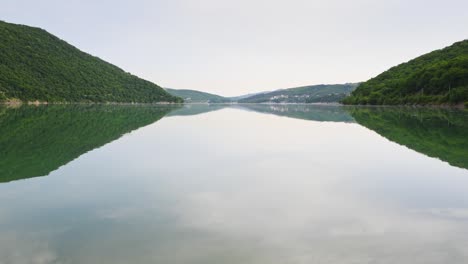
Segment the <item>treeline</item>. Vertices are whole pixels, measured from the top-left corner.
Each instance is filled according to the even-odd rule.
[[[0,100],[17,99],[24,101],[70,102],[139,102],[143,103],[166,102],[182,102],[182,99],[169,94],[160,87],[150,82],[139,78],[121,69],[98,58],[85,53],[41,29],[7,23],[0,20]]]
[[[407,104],[455,104],[468,101],[468,40],[464,40],[456,43],[449,47],[429,53],[415,59],[392,68],[387,71],[368,81],[363,83],[348,97],[342,101],[346,104],[394,105]]]

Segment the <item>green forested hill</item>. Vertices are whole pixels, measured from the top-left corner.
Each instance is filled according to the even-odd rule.
[[[342,101],[346,104],[371,104],[376,105],[385,104],[389,105],[402,104],[455,104],[468,101],[468,40],[463,40],[443,49],[434,51],[392,68],[387,71],[368,81],[363,83],[347,98]]]
[[[308,103],[331,102],[338,102],[347,96],[356,88],[358,84],[349,83],[351,84],[316,85],[285,89],[262,93],[238,100],[239,103]]]
[[[174,89],[166,88],[166,91],[175,96],[177,96],[183,98],[185,102],[192,103],[225,103],[230,102],[232,101],[228,98],[227,98],[217,95],[199,91],[194,90],[180,89]]]
[[[0,21],[0,100],[17,99],[24,101],[73,102],[142,102],[146,103],[159,102],[181,102],[183,99],[170,95],[158,86],[148,81],[143,80],[126,72],[121,69],[98,58],[85,53],[41,29],[20,25],[12,24]]]

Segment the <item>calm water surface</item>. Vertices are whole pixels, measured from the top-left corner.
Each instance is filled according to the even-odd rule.
[[[116,106],[65,106],[0,108],[0,264],[57,263],[197,263],[203,264],[236,263],[280,264],[289,263],[452,263],[468,263],[468,111],[395,108],[346,108],[333,106],[255,105],[220,106],[193,105],[184,107]]]

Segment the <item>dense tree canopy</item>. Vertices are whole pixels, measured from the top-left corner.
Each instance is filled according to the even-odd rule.
[[[468,101],[468,39],[454,44],[441,50],[437,50],[392,68],[387,71],[368,81],[363,83],[347,98],[342,101],[346,104],[371,104],[375,105],[386,104],[392,105],[397,104],[442,104],[447,103],[454,104]]]
[[[126,72],[121,69],[98,58],[85,53],[41,29],[7,23],[0,20],[0,100],[17,99],[24,101],[71,102],[141,102],[145,103],[162,102],[181,102],[183,99],[170,95],[158,86],[148,81],[143,80]]]

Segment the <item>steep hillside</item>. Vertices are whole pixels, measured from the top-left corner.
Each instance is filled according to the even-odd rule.
[[[402,104],[443,104],[448,103],[455,104],[468,101],[468,40],[463,40],[443,49],[437,50],[392,68],[387,71],[368,81],[363,83],[353,92],[351,96],[342,101],[346,104],[369,104],[376,105],[385,104],[389,105]]]
[[[85,53],[41,29],[26,26],[7,23],[0,21],[0,100],[18,99],[23,101],[74,102],[142,102],[146,103],[161,102],[183,102],[180,98],[170,95],[158,86],[148,81],[143,80],[126,72],[121,69],[98,58]]]

